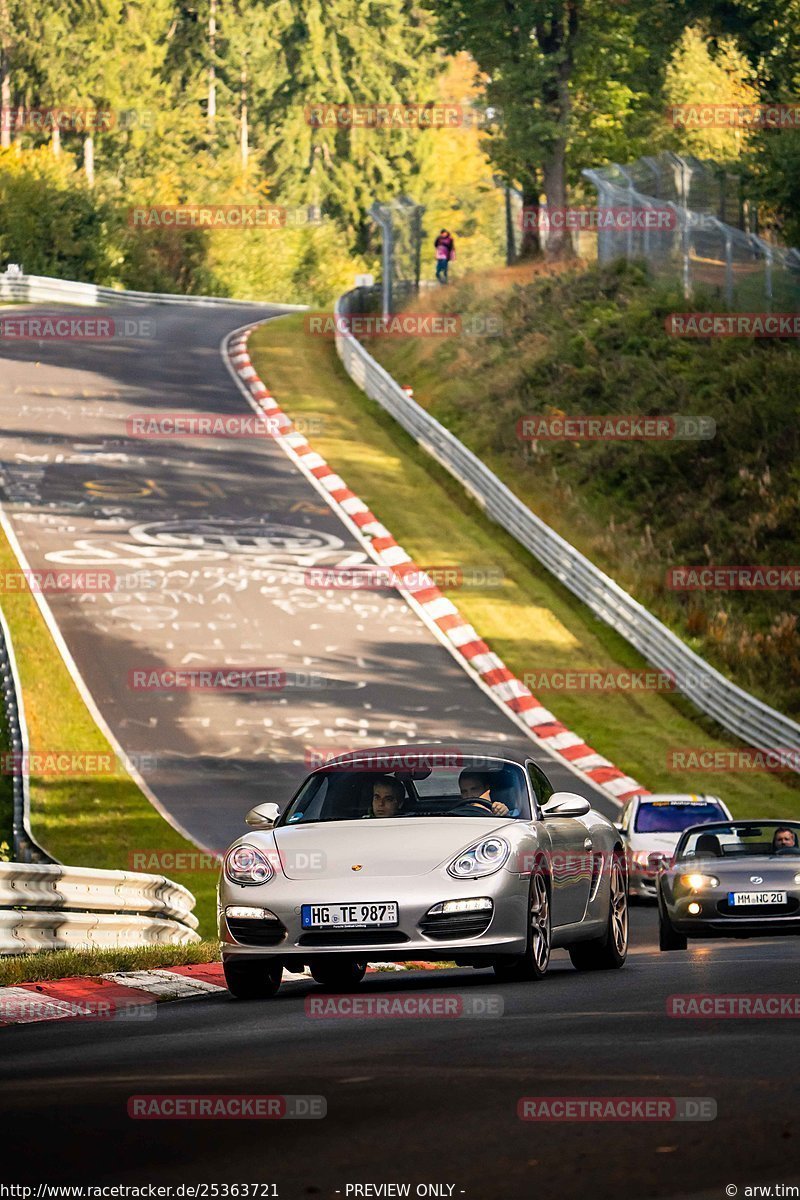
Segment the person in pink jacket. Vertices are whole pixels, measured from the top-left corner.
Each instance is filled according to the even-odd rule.
[[[454,239],[447,229],[442,229],[434,244],[436,255],[436,279],[441,284],[448,284],[448,269],[449,263],[455,256]]]

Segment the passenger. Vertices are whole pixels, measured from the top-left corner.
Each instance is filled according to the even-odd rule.
[[[492,801],[490,792],[491,784],[491,777],[489,773],[477,770],[464,769],[459,776],[459,787],[462,803],[451,811],[451,815],[492,815],[500,817],[507,816],[511,810],[500,801]]]
[[[372,789],[371,811],[365,815],[369,818],[385,818],[401,816],[405,805],[406,797],[404,786],[398,779],[388,776],[373,780]]]
[[[798,850],[798,839],[796,831],[789,827],[783,827],[776,829],[773,839],[772,847],[773,853],[785,850]]]

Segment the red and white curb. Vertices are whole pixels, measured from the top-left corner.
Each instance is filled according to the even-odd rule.
[[[26,983],[0,989],[0,1025],[14,1025],[59,1020],[122,1020],[147,1019],[155,1016],[155,1005],[162,1001],[180,999],[227,991],[220,962],[129,972],[115,972],[94,976],[79,976],[56,980]]]
[[[636,795],[649,794],[648,790],[588,745],[555,717],[505,665],[447,598],[395,540],[370,509],[314,449],[281,408],[257,374],[247,351],[247,341],[255,325],[236,331],[223,344],[223,352],[238,383],[254,410],[267,416],[276,432],[275,440],[353,530],[378,564],[390,570],[399,581],[398,590],[460,663],[529,736],[563,758],[573,772],[587,779],[619,804]]]
[[[156,1005],[161,1002],[199,997],[227,992],[221,961],[130,972],[112,972],[96,976],[78,976],[0,988],[0,1026],[67,1020],[146,1020],[156,1017]],[[440,964],[416,961],[402,964],[380,963],[367,966],[368,974],[414,969],[435,970]],[[312,978],[307,968],[300,972],[284,972],[284,979]]]

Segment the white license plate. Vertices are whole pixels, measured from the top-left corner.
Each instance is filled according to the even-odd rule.
[[[301,906],[301,922],[303,929],[330,928],[350,929],[392,927],[398,924],[398,906],[396,902],[380,902],[366,903],[360,902],[351,904],[308,904]]]
[[[775,905],[786,903],[787,895],[786,891],[765,891],[763,892],[729,892],[728,897],[729,905],[734,906]]]

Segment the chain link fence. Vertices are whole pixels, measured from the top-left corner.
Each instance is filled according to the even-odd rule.
[[[385,203],[375,201],[370,210],[370,215],[381,230],[382,250],[382,287],[381,296],[384,316],[388,316],[411,295],[419,289],[423,230],[421,222],[426,208],[405,196],[401,196]]]
[[[778,246],[748,228],[757,223],[757,214],[743,197],[740,181],[736,175],[695,159],[666,154],[655,158],[645,158],[625,167],[616,164],[582,171],[584,176],[597,190],[599,211],[630,210],[631,217],[621,229],[614,221],[597,229],[597,255],[600,263],[616,259],[645,260],[655,276],[678,281],[687,300],[699,290],[718,296],[729,308],[739,311],[800,312],[800,251]],[[653,219],[669,215],[663,222]]]

